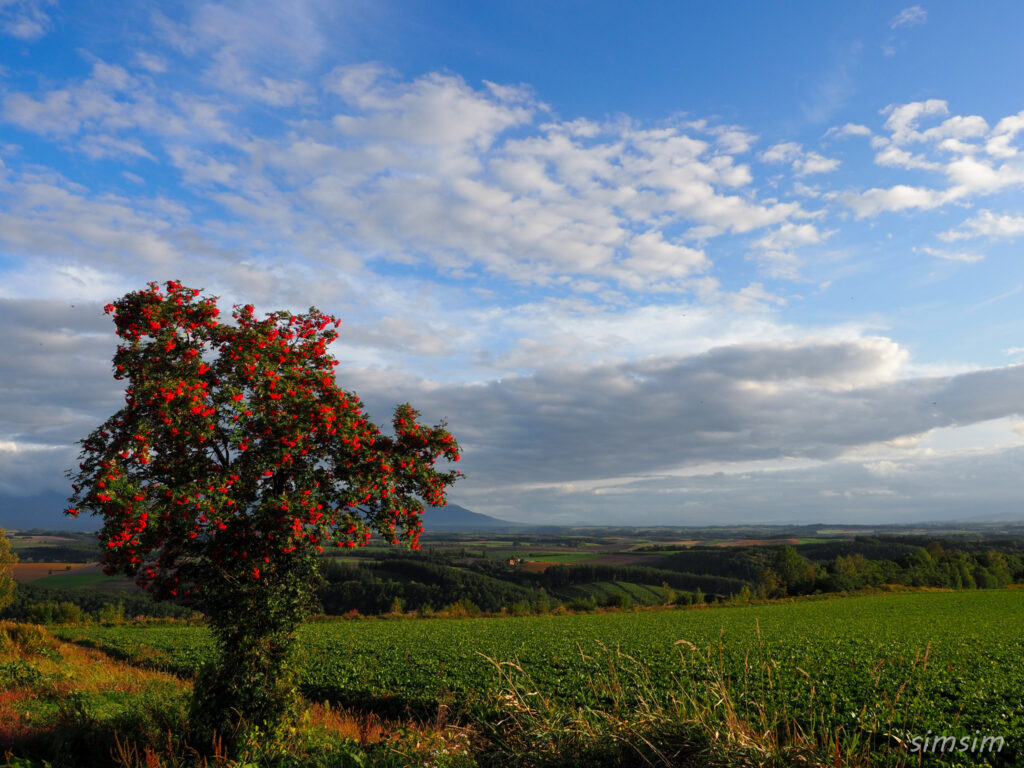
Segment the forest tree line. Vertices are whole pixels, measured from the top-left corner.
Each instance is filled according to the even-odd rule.
[[[376,560],[354,562],[341,557],[321,560],[322,581],[317,590],[324,615],[368,615],[445,612],[456,615],[545,613],[560,607],[570,610],[629,607],[635,604],[694,604],[856,591],[889,585],[957,589],[991,589],[1024,582],[1024,541],[1012,538],[980,540],[916,540],[902,535],[812,543],[796,546],[694,547],[667,554],[656,561],[639,566],[584,563],[550,566],[538,573],[509,565],[506,559],[467,557],[464,549],[436,548],[416,553],[398,550],[378,555]],[[29,583],[19,586],[13,602],[0,615],[39,623],[70,622],[86,619],[112,621],[139,616],[184,617],[192,612],[171,602],[152,603],[142,591],[113,592],[78,588],[49,588]]]

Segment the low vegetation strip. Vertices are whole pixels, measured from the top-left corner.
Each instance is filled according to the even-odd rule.
[[[721,681],[742,719],[770,715],[812,733],[816,727],[883,751],[910,737],[927,733],[992,734],[1005,738],[1002,761],[1024,757],[1024,673],[1019,661],[1024,653],[1024,593],[1015,589],[978,592],[928,592],[703,610],[454,620],[325,621],[306,626],[302,632],[303,690],[311,699],[373,709],[381,714],[411,711],[426,714],[442,705],[482,717],[499,705],[508,681],[497,664],[513,662],[534,693],[570,708],[599,708],[608,703],[608,692],[593,682],[617,659],[635,660],[647,681],[645,691],[666,707]],[[209,634],[200,626],[64,626],[59,635],[161,669],[190,675],[208,652]]]
[[[304,702],[304,715],[277,743],[265,737],[243,746],[233,758],[217,747],[210,754],[191,738],[189,715],[190,683],[174,676],[114,660],[96,650],[57,641],[41,626],[0,621],[0,764],[14,768],[237,768],[248,766],[273,768],[416,768],[429,764],[439,768],[473,768],[464,729],[439,723],[389,722],[371,715],[344,712],[318,703]]]

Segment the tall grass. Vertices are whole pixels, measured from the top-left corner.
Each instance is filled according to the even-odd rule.
[[[308,702],[300,718],[274,735],[252,729],[230,754],[223,738],[197,739],[188,716],[189,682],[155,670],[140,668],[109,657],[100,651],[60,642],[42,626],[0,621],[0,765],[21,768],[418,768],[429,764],[435,768],[473,768],[466,730],[440,716],[430,723],[384,721],[372,715],[331,709],[328,705]]]
[[[561,696],[542,693],[526,669],[514,662],[490,660],[501,681],[500,691],[488,700],[490,712],[475,723],[478,734],[477,757],[481,766],[596,766],[804,766],[825,768],[883,766],[895,768],[918,763],[918,758],[907,751],[902,735],[909,730],[922,689],[918,677],[927,665],[927,649],[906,668],[906,678],[892,696],[879,691],[883,705],[869,713],[866,706],[855,727],[833,726],[837,719],[833,705],[822,700],[813,676],[799,668],[787,670],[769,655],[758,631],[758,641],[746,651],[742,672],[732,677],[726,672],[723,642],[702,648],[686,640],[678,640],[679,664],[670,693],[664,694],[664,685],[655,685],[647,665],[620,650],[603,647],[595,656],[581,653],[591,672],[587,705],[572,704]],[[798,676],[796,697],[793,684],[783,685],[784,675]],[[875,686],[881,686],[881,675],[876,675]]]

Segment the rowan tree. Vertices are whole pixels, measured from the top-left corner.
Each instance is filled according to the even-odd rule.
[[[195,721],[230,735],[243,726],[276,727],[296,700],[289,660],[298,628],[314,606],[320,552],[366,545],[374,530],[388,541],[418,549],[425,505],[444,505],[446,488],[461,473],[434,469],[437,460],[459,461],[459,447],[443,425],[425,427],[410,404],[399,405],[394,412],[392,435],[385,435],[367,417],[356,394],[339,389],[328,346],[337,336],[338,320],[313,308],[301,316],[279,311],[258,318],[252,305],[234,306],[233,322],[221,322],[216,298],[172,281],[130,293],[106,307],[120,340],[113,362],[115,379],[126,381],[125,406],[83,440],[79,469],[68,473],[74,488],[68,515],[90,512],[102,518],[101,540],[105,573],[130,575],[157,600],[174,600],[204,612],[218,641],[219,653],[194,686]]]

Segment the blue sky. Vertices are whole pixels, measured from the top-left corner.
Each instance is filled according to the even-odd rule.
[[[432,420],[446,418],[466,450],[465,478],[450,498],[473,509],[517,520],[572,523],[863,522],[1019,517],[1024,440],[1024,260],[1024,103],[1019,38],[1024,11],[1017,3],[678,3],[518,2],[74,3],[0,0],[0,312],[8,332],[0,341],[0,498],[62,490],[76,441],[119,403],[109,370],[114,341],[102,304],[149,281],[175,278],[232,301],[300,311],[312,304],[343,317],[341,384],[359,392],[380,421],[396,401],[411,400]]]

